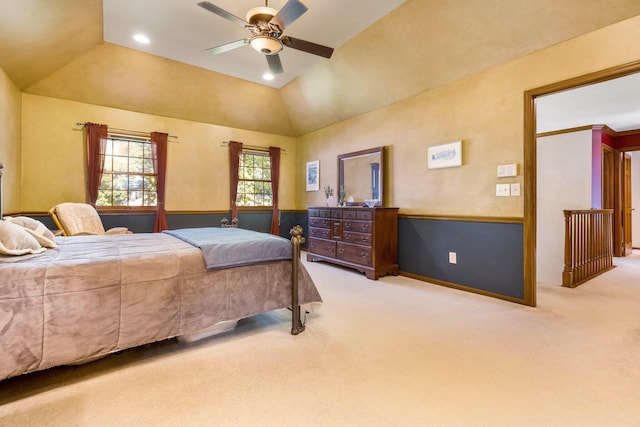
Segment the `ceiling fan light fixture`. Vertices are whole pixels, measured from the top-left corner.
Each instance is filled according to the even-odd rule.
[[[249,24],[254,25],[261,21],[267,23],[277,14],[277,10],[269,7],[263,6],[265,7],[257,7],[253,8],[247,12],[246,16],[246,20]]]
[[[267,36],[256,36],[250,39],[250,46],[257,51],[266,55],[274,55],[280,52],[283,48],[282,42],[278,39],[273,37]]]

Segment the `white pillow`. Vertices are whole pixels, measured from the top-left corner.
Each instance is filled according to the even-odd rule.
[[[25,216],[20,216],[18,217],[4,217],[5,221],[18,225],[22,227],[37,240],[40,245],[49,248],[56,248],[57,246],[54,235],[42,222]]]
[[[5,221],[0,221],[0,254],[7,255],[13,255],[36,254],[46,251],[46,248],[42,247],[35,238],[22,227],[18,225]]]

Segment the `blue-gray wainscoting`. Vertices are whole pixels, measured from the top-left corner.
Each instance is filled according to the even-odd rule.
[[[495,221],[447,219],[401,216],[398,225],[398,263],[401,274],[444,285],[518,301],[524,300],[523,223],[516,221]],[[168,213],[167,220],[170,229],[201,227],[219,227],[223,217],[230,218],[230,213]],[[140,214],[130,215],[108,214],[101,216],[105,228],[124,226],[135,232],[153,232],[155,214]],[[265,232],[270,231],[271,211],[241,211],[238,216],[242,228]],[[295,225],[300,224],[308,237],[307,211],[282,211],[281,216],[280,236],[290,239],[289,230]],[[56,228],[49,216],[34,216],[52,229]],[[457,264],[449,264],[449,252],[456,252]],[[301,247],[307,248],[306,242]]]
[[[472,220],[460,220],[400,217],[398,226],[399,238],[398,256],[400,273],[420,277],[427,281],[433,279],[437,283],[475,290],[486,293],[518,300],[524,300],[523,224],[514,222],[487,222]],[[449,252],[456,252],[457,264],[449,264]]]

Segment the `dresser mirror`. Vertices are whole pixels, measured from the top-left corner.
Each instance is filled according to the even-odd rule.
[[[338,193],[339,201],[348,206],[366,206],[365,200],[370,202],[373,206],[382,206],[384,199],[383,191],[384,159],[384,146],[375,148],[338,155]]]

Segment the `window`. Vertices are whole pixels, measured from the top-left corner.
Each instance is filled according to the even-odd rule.
[[[271,163],[269,154],[260,152],[243,151],[240,158],[238,190],[236,204],[238,206],[272,206]]]
[[[139,140],[135,138],[123,138],[110,136],[107,140],[103,172],[98,194],[96,205],[100,207],[134,207],[157,206],[156,184],[153,165],[151,141],[145,140]]]

